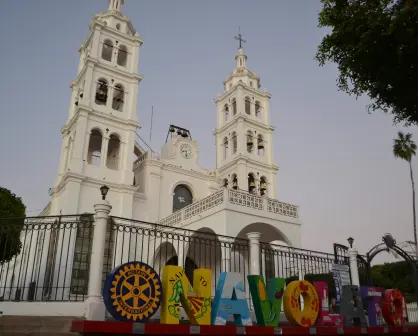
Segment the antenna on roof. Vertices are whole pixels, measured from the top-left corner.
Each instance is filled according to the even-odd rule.
[[[152,107],[151,118],[150,133],[150,144],[152,147],[152,135],[153,119],[153,105]]]

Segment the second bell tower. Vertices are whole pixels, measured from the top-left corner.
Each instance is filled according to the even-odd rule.
[[[247,67],[247,57],[242,47],[244,41],[240,33],[236,38],[240,43],[236,57],[236,65],[234,71],[224,81],[224,93],[218,95],[215,101],[217,106],[217,127],[215,131],[216,141],[216,158],[218,175],[222,178],[224,186],[239,190],[244,190],[253,193],[273,198],[277,198],[276,187],[276,176],[278,169],[274,164],[273,156],[272,135],[275,128],[270,123],[269,100],[272,96],[267,90],[261,91],[260,78]]]

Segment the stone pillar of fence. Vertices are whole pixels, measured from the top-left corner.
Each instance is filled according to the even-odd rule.
[[[358,264],[357,260],[358,252],[355,248],[350,248],[349,247],[348,252],[350,267],[351,279],[352,285],[358,286],[360,287],[359,273],[358,270]]]
[[[260,275],[260,239],[261,233],[257,232],[251,232],[246,234],[249,240],[249,274],[252,275]]]
[[[85,318],[88,320],[92,320],[101,321],[105,320],[105,308],[102,295],[102,279],[104,260],[105,243],[107,226],[110,212],[112,208],[107,200],[103,200],[101,203],[94,205],[95,215],[95,222],[93,234],[93,238],[89,272],[88,294],[85,303]]]

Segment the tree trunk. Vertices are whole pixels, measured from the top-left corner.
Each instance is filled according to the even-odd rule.
[[[414,240],[416,251],[417,261],[418,259],[418,248],[417,237],[416,218],[415,199],[415,188],[413,174],[411,161],[409,161],[410,170],[410,174],[412,187],[412,191],[413,207],[413,222],[414,236]]]

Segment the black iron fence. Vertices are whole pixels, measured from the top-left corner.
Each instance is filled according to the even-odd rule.
[[[91,254],[95,222],[92,214],[70,216],[40,217],[0,220],[0,301],[83,301],[87,298]],[[179,265],[183,267],[191,284],[193,284],[193,271],[197,268],[208,268],[212,270],[212,288],[214,293],[221,271],[237,272],[243,275],[244,285],[249,299],[247,280],[251,261],[248,240],[214,234],[209,228],[196,231],[115,217],[110,217],[107,228],[104,257],[103,281],[111,270],[123,263],[136,260],[146,262],[161,274],[163,265]],[[261,242],[260,247],[260,270],[267,280],[273,277],[287,278],[287,282],[297,279],[304,279],[312,281],[325,281],[329,283],[330,295],[332,299],[334,291],[331,269],[336,260],[335,255]]]

